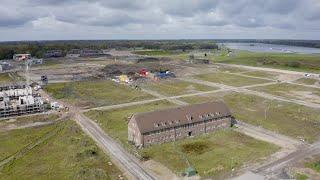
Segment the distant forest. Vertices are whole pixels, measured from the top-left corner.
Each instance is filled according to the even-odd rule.
[[[150,49],[177,50],[183,50],[181,51],[196,49],[217,49],[218,45],[212,40],[66,40],[60,41],[34,41],[0,42],[0,59],[11,59],[14,54],[19,53],[29,53],[33,56],[40,58],[43,57],[44,53],[49,50],[62,50],[66,54],[69,50],[74,49],[82,49],[86,48],[93,49],[108,49],[112,48],[119,49],[133,49],[137,48]]]

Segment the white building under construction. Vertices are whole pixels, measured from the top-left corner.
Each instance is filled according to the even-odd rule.
[[[44,110],[44,104],[42,99],[39,95],[35,93],[31,87],[24,84],[17,84],[13,85],[10,85],[0,86],[0,118],[3,118],[13,116],[17,116],[25,114],[30,114],[34,113],[43,112]]]

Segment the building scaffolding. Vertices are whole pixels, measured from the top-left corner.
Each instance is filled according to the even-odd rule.
[[[14,116],[18,116],[26,114],[30,114],[42,112],[44,111],[44,103],[41,97],[36,93],[34,91],[31,87],[25,84],[10,84],[12,85],[8,85],[0,86],[0,118],[4,118]]]

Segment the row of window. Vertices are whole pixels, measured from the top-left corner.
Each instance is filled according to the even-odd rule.
[[[191,123],[187,124],[174,127],[166,128],[150,132],[145,133],[144,135],[157,134],[161,133],[165,131],[170,131],[176,129],[176,130],[179,129],[183,128],[183,129],[195,127],[199,126],[199,125],[204,123],[202,120],[201,122]],[[224,118],[226,118],[230,116],[226,116],[224,117],[215,118],[207,119],[205,123],[210,122],[221,120]]]
[[[200,119],[202,120],[206,120],[210,118],[216,118],[222,115],[221,114],[220,112],[214,112],[216,113],[211,113],[200,115],[199,116]],[[170,127],[173,124],[180,124],[180,120],[176,120],[174,121],[166,121],[159,123],[154,123],[154,127],[158,127],[162,126],[165,127],[169,125]],[[188,121],[192,121],[194,118],[194,117],[190,115],[186,115],[186,117]]]
[[[172,140],[174,139],[174,135],[168,135],[166,136],[161,136],[157,138],[148,139],[147,142],[148,143],[162,142],[165,141]],[[220,124],[216,126],[209,126],[205,128],[209,131],[210,130],[212,130],[223,127],[227,125],[226,123],[222,123],[224,124]],[[176,137],[181,137],[182,135],[182,133],[180,132],[176,134]],[[204,128],[201,128],[200,131],[203,132],[204,130]]]

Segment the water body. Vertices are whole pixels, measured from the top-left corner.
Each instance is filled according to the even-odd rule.
[[[221,43],[218,45],[222,45],[227,47],[231,49],[244,50],[250,51],[253,52],[260,52],[279,53],[289,53],[308,54],[316,54],[320,53],[320,48],[298,47],[300,46],[279,45],[274,44],[254,43]]]

